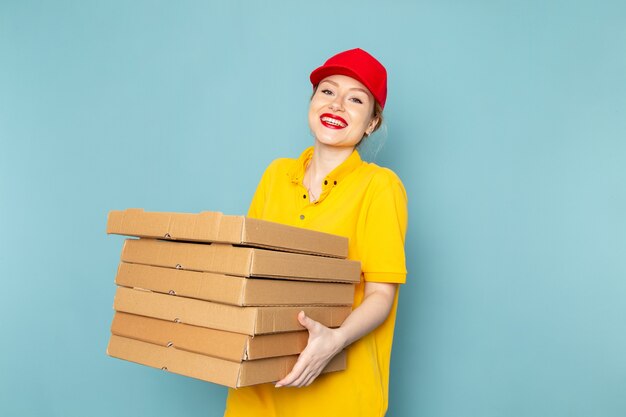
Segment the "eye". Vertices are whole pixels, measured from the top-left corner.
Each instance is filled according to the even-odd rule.
[[[354,97],[350,99],[352,100],[350,101],[354,101],[352,102],[359,104],[363,104],[362,100],[358,98]]]
[[[334,93],[331,90],[327,89],[323,89],[319,91],[323,92],[321,93],[327,95],[331,95]]]

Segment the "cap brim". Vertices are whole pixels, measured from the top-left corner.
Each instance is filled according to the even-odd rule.
[[[367,87],[371,94],[371,87],[367,85],[361,77],[349,68],[341,66],[323,66],[314,70],[310,75],[310,80],[313,86],[317,86],[321,81],[329,76],[334,75],[343,75],[348,76],[357,80]]]
[[[314,70],[310,75],[310,81],[315,88],[321,81],[330,76],[335,75],[343,75],[348,76],[357,80],[363,84],[378,103],[384,106],[372,92],[373,88],[358,74],[351,69],[343,66],[323,66]]]

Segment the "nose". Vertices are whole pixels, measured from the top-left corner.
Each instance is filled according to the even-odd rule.
[[[329,105],[329,107],[332,111],[336,111],[343,110],[342,103],[341,105],[340,97],[336,97]]]

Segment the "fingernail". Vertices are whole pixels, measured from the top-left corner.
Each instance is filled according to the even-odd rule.
[[[281,384],[277,384],[276,383],[275,388],[279,388],[283,386]]]

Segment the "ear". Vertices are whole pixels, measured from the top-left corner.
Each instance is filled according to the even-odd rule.
[[[365,132],[368,136],[373,132],[380,120],[380,116],[376,116],[371,119]]]

